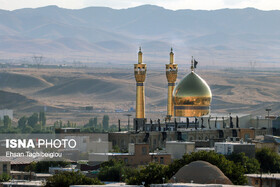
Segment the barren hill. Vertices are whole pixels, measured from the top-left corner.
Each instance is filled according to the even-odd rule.
[[[2,93],[0,104],[2,107],[15,109],[17,114],[25,110],[31,111],[42,110],[42,106],[47,106],[49,114],[53,111],[67,111],[72,117],[83,116],[80,110],[86,106],[93,106],[95,112],[112,113],[119,109],[126,111],[131,108],[135,108],[135,100],[136,96],[135,89],[135,82],[133,73],[133,69],[101,69],[90,68],[86,69],[12,69],[0,72],[0,75],[18,76],[27,82],[25,84],[30,86],[19,86],[17,81],[10,81],[8,85],[2,86],[2,90],[7,91]],[[272,108],[272,114],[279,114],[280,110],[279,91],[280,93],[280,75],[278,71],[257,71],[228,69],[222,70],[199,70],[198,68],[197,72],[210,86],[213,96],[211,107],[212,112],[220,112],[227,113],[231,112],[246,113],[250,113],[254,115],[265,115],[265,108]],[[163,65],[162,70],[154,69],[149,69],[145,85],[146,105],[147,117],[160,117],[164,116],[166,110],[167,88],[167,83]],[[179,72],[178,81],[190,71],[184,70],[179,66]],[[11,90],[20,94],[6,92]],[[88,117],[89,118],[94,114],[91,112]],[[120,112],[121,118],[126,118]],[[60,116],[67,115],[65,114],[55,114]]]
[[[0,79],[1,81],[0,88],[21,89],[42,89],[42,88],[50,86],[51,84],[47,82],[43,79],[30,75],[14,73],[6,72],[0,72]]]

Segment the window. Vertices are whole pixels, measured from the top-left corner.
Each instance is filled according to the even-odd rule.
[[[3,173],[7,173],[7,164],[3,164]]]
[[[255,184],[258,184],[258,179],[256,179],[255,182]]]
[[[160,164],[164,164],[164,157],[160,157]]]
[[[127,164],[128,162],[128,158],[124,158],[124,163]]]
[[[154,139],[153,141],[154,147],[156,144],[156,139]]]
[[[147,148],[146,147],[142,147],[142,155],[146,155],[147,153]]]
[[[154,161],[157,162],[158,162],[158,157],[154,157]]]
[[[246,141],[250,138],[250,134],[245,134],[244,137],[245,141]]]

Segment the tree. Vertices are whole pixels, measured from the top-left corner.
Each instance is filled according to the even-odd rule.
[[[88,124],[86,124],[90,127],[93,127],[93,123],[94,119],[92,118],[90,118]]]
[[[102,181],[121,181],[122,179],[122,175],[124,175],[124,166],[125,168],[124,162],[113,159],[107,162],[102,163],[101,166],[100,172],[98,174],[98,178]]]
[[[28,119],[28,120],[27,124],[33,128],[34,128],[36,124],[37,124],[39,120],[38,113],[33,113]]]
[[[87,177],[83,174],[81,172],[77,172],[71,171],[73,172],[63,172],[56,174],[51,177],[47,179],[46,187],[68,187],[71,185],[101,185],[102,183],[96,178],[91,178]]]
[[[10,120],[9,116],[5,115],[4,118],[3,122],[4,120],[4,128],[9,128],[11,125],[11,118]]]
[[[93,122],[93,127],[97,127],[98,121],[97,117],[94,117]]]
[[[114,124],[110,126],[109,129],[110,132],[114,132],[118,131],[118,129],[117,125]]]
[[[26,127],[22,129],[22,133],[32,133],[33,129],[31,126],[27,125]]]
[[[149,186],[151,184],[160,184],[168,181],[168,176],[165,174],[167,174],[168,166],[159,164],[160,163],[152,162],[146,166],[140,169],[141,170],[136,170],[136,174],[135,174],[132,176],[127,177],[126,183],[130,185],[141,185],[143,181],[144,183],[145,181],[145,186]]]
[[[102,122],[103,128],[103,130],[107,131],[109,127],[109,116],[108,115],[104,115],[103,118]]]
[[[11,179],[11,175],[10,177],[7,173],[2,173],[4,174],[0,175],[0,182],[6,182],[10,180]]]
[[[28,118],[25,116],[21,117],[18,121],[18,128],[23,129],[27,126],[27,124]]]
[[[46,119],[45,112],[41,111],[39,114],[39,120],[40,124],[44,127],[46,124]]]
[[[262,148],[264,149],[258,149],[256,152],[256,158],[259,162],[260,164],[261,172],[267,172],[276,173],[280,172],[280,157],[277,153],[272,150],[267,148]]]
[[[232,161],[236,164],[240,164],[240,165],[244,166],[245,172],[245,174],[254,173],[258,173],[260,170],[260,163],[254,158],[250,158],[246,156],[245,157],[245,153],[233,153],[230,155],[226,156],[227,159]]]

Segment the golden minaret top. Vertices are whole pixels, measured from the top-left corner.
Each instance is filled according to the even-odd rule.
[[[134,64],[134,73],[136,81],[136,82],[141,83],[143,83],[145,81],[147,68],[146,66],[147,65],[143,63],[142,54],[143,54],[141,50],[141,47],[139,47],[138,58],[138,63],[136,64]]]
[[[170,57],[170,64],[173,64],[174,62],[174,57],[173,48],[171,48]]]
[[[168,64],[166,64],[166,75],[168,83],[173,83],[175,84],[177,78],[178,66],[177,64],[174,64],[174,55],[173,50],[171,47],[170,58],[170,63]]]
[[[141,47],[139,47],[138,58],[138,64],[142,64],[142,54],[143,54],[141,50]]]

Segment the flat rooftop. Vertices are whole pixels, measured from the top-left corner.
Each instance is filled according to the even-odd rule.
[[[271,179],[280,180],[280,173],[271,173],[269,174],[246,174],[245,176],[253,178],[261,178],[266,179],[264,178],[268,179]]]

